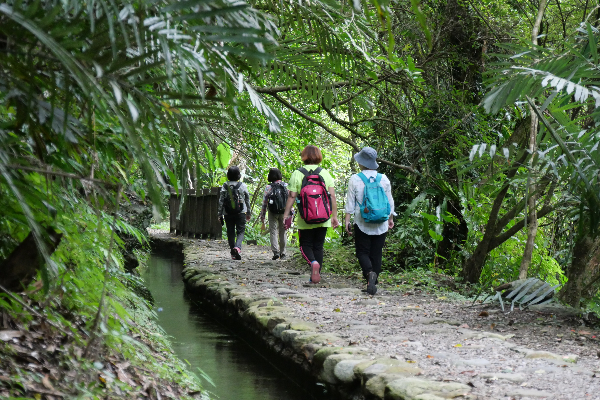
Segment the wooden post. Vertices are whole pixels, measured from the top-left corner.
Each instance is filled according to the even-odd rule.
[[[198,212],[198,191],[196,191],[195,195],[189,197],[190,203],[190,217],[189,215],[190,222],[190,226],[189,237],[195,238],[198,232],[198,220],[197,216]]]
[[[222,239],[222,227],[218,219],[217,210],[218,212],[218,203],[220,191],[220,187],[212,187],[211,190],[211,194],[209,198],[211,206],[210,205],[211,212],[210,216],[211,226],[211,235],[213,239]]]
[[[181,195],[176,195],[176,204],[174,217],[175,219],[175,235],[180,235],[181,233],[181,220],[177,218],[181,204]]]
[[[182,219],[185,221],[185,225],[184,236],[189,237],[193,229],[193,221],[192,217],[194,205],[193,202],[193,198],[196,192],[194,189],[188,189],[186,192],[186,205],[184,211],[184,215],[182,215]]]
[[[178,209],[178,200],[176,195],[172,192],[170,195],[169,202],[169,206],[170,232],[171,234],[175,234],[176,228],[176,216]]]

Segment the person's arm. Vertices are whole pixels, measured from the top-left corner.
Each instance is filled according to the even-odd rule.
[[[247,187],[244,183],[244,195],[247,213],[246,211],[246,219],[248,222],[251,218],[250,198],[249,192]]]
[[[346,213],[345,216],[345,226],[344,224],[347,234],[350,236],[352,236],[352,233],[350,229],[350,224],[351,214]]]
[[[224,190],[224,186],[222,186],[220,191],[219,196],[217,213],[220,221],[222,220],[223,212],[223,206],[224,200],[226,196],[226,191]]]
[[[350,225],[351,215],[355,214],[356,202],[355,188],[352,176],[349,181],[348,186],[346,198],[345,211],[345,221],[344,226],[348,235],[352,235],[350,228],[349,229]]]
[[[388,178],[384,175],[382,179],[383,183],[384,190],[390,204],[390,211],[391,209],[390,215],[388,221],[388,229],[392,229],[394,226],[394,222],[393,217],[396,215],[395,210],[395,205],[393,197],[391,191],[391,184]]]
[[[259,215],[259,217],[264,227],[265,221],[266,213],[268,201],[267,198],[270,191],[271,186],[267,185],[265,188],[263,195],[263,200],[261,208],[261,211]]]
[[[329,187],[328,189],[330,194],[332,205],[332,226],[331,224],[332,229],[336,229],[339,225],[339,223],[337,213],[337,204],[335,192],[335,188],[333,187]]]
[[[294,203],[297,195],[297,192],[293,192],[290,190],[288,194],[288,198],[283,216],[284,220],[288,218],[292,209]]]

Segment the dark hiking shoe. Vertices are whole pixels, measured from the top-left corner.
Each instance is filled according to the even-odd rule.
[[[235,260],[241,260],[241,249],[237,248],[239,247],[234,247],[232,250],[232,255]]]
[[[231,257],[234,261],[236,258],[234,249],[231,249],[230,253],[231,255]]]
[[[278,255],[274,255],[272,258],[272,260],[276,260],[280,258],[280,256]]]
[[[315,284],[319,283],[321,279],[320,274],[320,266],[318,262],[314,260],[311,264],[311,271],[310,282],[314,284]]]
[[[281,254],[280,257],[281,261],[282,260],[286,258],[286,255],[285,254]]]
[[[377,291],[376,283],[377,281],[377,275],[374,271],[370,272],[368,276],[367,293],[371,295],[375,295]]]

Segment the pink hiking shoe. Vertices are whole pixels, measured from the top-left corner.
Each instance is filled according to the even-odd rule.
[[[319,283],[321,278],[320,275],[320,266],[318,262],[314,260],[311,264],[311,278],[310,276],[311,283],[315,284]]]
[[[234,247],[232,250],[232,255],[235,260],[241,260],[241,249],[237,247]]]

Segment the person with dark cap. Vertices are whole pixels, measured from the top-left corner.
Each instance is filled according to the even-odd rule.
[[[382,261],[382,252],[388,230],[394,227],[393,217],[395,213],[390,181],[384,174],[380,174],[376,171],[378,167],[376,150],[370,147],[364,147],[359,153],[355,154],[354,159],[359,165],[361,172],[350,177],[347,193],[345,212],[345,229],[349,235],[354,235],[356,255],[362,270],[363,276],[367,282],[367,293],[371,295],[375,294],[377,290],[377,278],[381,271]],[[351,216],[354,216],[354,230],[351,225]]]
[[[231,257],[235,260],[241,260],[241,250],[245,232],[245,225],[251,218],[250,198],[247,186],[241,181],[241,172],[237,166],[231,166],[227,172],[227,177],[228,181],[221,187],[218,203],[217,213],[220,223],[225,222],[228,241],[230,248]]]

